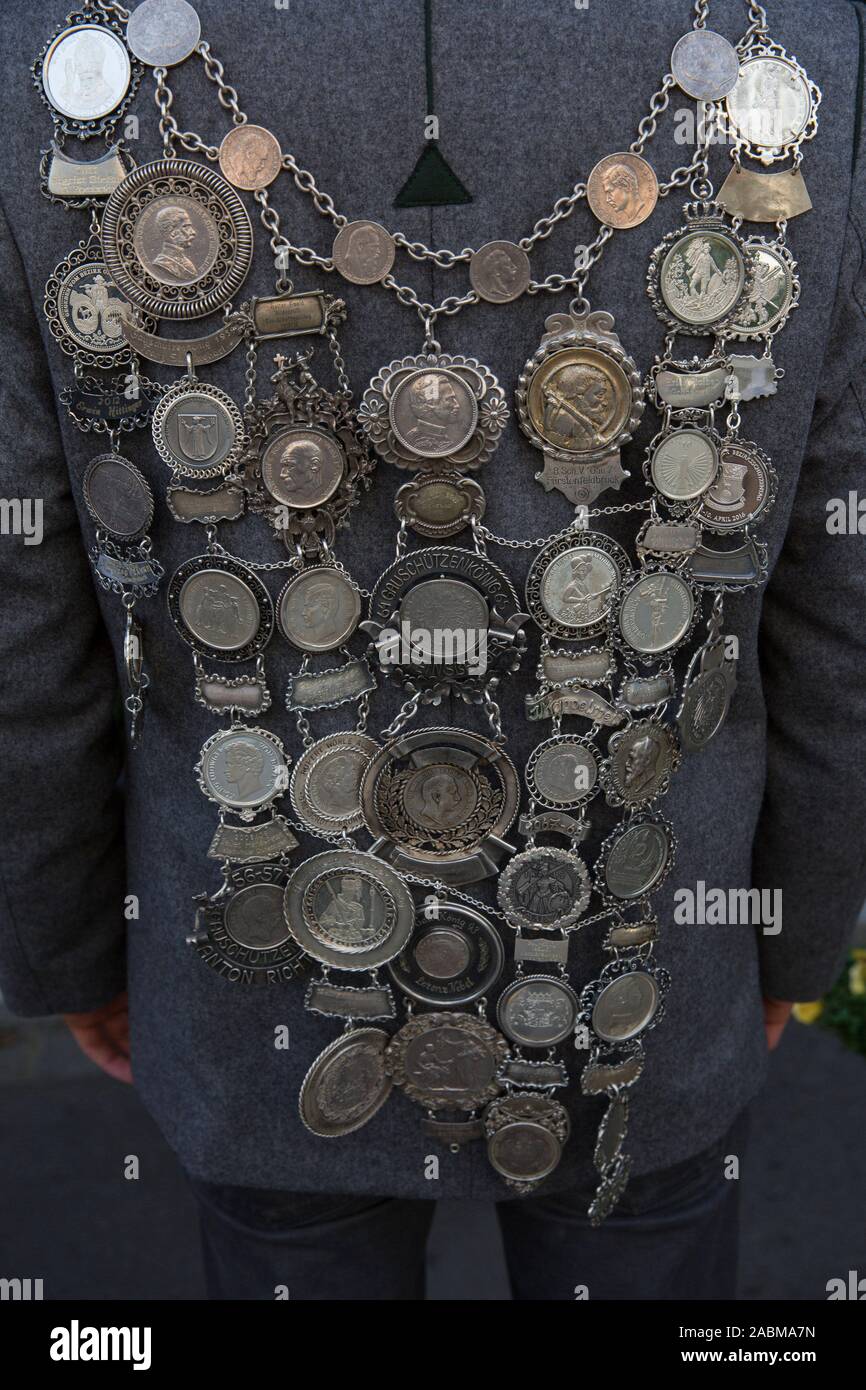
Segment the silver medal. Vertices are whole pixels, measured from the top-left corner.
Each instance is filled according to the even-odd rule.
[[[321,1052],[308,1071],[301,1088],[299,1100],[300,1117],[308,1130],[322,1138],[341,1137],[358,1129],[368,1122],[388,1099],[392,1084],[384,1069],[384,1054],[389,1040],[387,1032],[374,1028],[356,1028],[343,1034]]]
[[[620,975],[604,985],[593,1006],[591,1020],[593,1031],[606,1042],[616,1043],[626,1041],[637,1036],[652,1022],[659,1006],[660,995],[658,983],[652,974],[635,970]]]
[[[596,870],[598,885],[602,892],[620,900],[627,901],[637,899],[656,890],[664,879],[673,861],[674,847],[672,831],[667,822],[658,817],[641,816],[616,829],[604,844]]]
[[[624,594],[619,612],[619,626],[622,637],[634,651],[646,656],[653,656],[670,651],[681,643],[691,630],[695,619],[696,602],[691,587],[677,574],[661,571],[650,571],[643,574]]]
[[[273,734],[263,728],[240,725],[216,733],[204,744],[196,770],[201,788],[205,795],[226,809],[238,812],[243,819],[251,819],[255,813],[270,805],[285,793],[288,786],[287,756],[280,740]]]
[[[320,740],[305,751],[295,766],[290,783],[291,801],[298,817],[313,829],[329,834],[351,833],[363,825],[363,813],[360,801],[362,780],[369,763],[378,751],[378,745],[367,736],[355,733],[333,733]]]
[[[118,289],[136,306],[160,318],[191,319],[211,314],[234,296],[246,278],[252,260],[253,236],[249,217],[237,193],[219,174],[192,160],[165,159],[136,167],[107,199],[102,225],[102,245],[105,262]]]
[[[652,254],[648,274],[648,291],[657,315],[670,327],[680,331],[692,331],[696,334],[718,333],[732,322],[745,295],[749,294],[754,273],[753,262],[739,236],[726,224],[720,207],[713,203],[686,204],[686,226],[668,234]]]
[[[480,1018],[464,1013],[434,1012],[415,1016],[394,1036],[386,1052],[385,1065],[395,1084],[401,1087],[409,1098],[433,1111],[441,1109],[473,1110],[497,1095],[501,1089],[496,1075],[508,1052],[507,1042],[498,1032]]]
[[[141,0],[130,16],[127,25],[127,43],[133,54],[148,66],[166,68],[179,64],[192,54],[200,40],[201,31],[200,20],[194,8],[184,0]]]
[[[486,301],[498,304],[510,302],[522,295],[530,284],[531,274],[529,258],[522,247],[507,241],[493,241],[483,245],[472,254],[469,265],[470,282],[477,295]]]
[[[577,997],[566,981],[559,977],[531,974],[514,980],[501,994],[497,1006],[497,1021],[503,1033],[518,1046],[546,1048],[555,1046],[573,1032],[578,1009]]]
[[[97,525],[117,539],[134,540],[148,530],[153,517],[153,498],[149,485],[138,469],[129,461],[116,453],[96,456],[88,465],[82,484],[84,500],[89,513]]]
[[[676,82],[689,96],[702,101],[715,102],[727,96],[735,87],[741,69],[736,49],[721,35],[708,29],[694,29],[681,37],[674,46],[671,58],[671,72]]]
[[[367,220],[356,220],[341,227],[334,241],[333,254],[334,267],[350,283],[358,285],[369,285],[381,281],[390,273],[397,249],[394,240],[388,231],[378,223]]]
[[[429,470],[435,465],[449,470],[478,468],[492,456],[509,414],[503,391],[493,373],[473,358],[437,353],[397,359],[379,371],[365,393],[358,414],[370,442],[384,460],[404,468]]]
[[[525,773],[528,790],[532,800],[551,809],[562,809],[579,806],[594,795],[598,777],[597,751],[585,740],[575,735],[558,735],[540,744],[533,752],[528,762]]]
[[[419,910],[412,939],[397,958],[388,965],[389,974],[403,993],[423,1004],[451,1008],[467,1004],[489,993],[498,981],[504,962],[504,951],[499,934],[486,918],[472,909],[453,903],[437,902],[430,916]]]
[[[376,839],[371,851],[412,872],[427,874],[433,869],[437,877],[448,883],[468,883],[490,876],[511,848],[503,838],[514,821],[519,805],[519,784],[515,767],[499,746],[476,734],[453,728],[432,728],[397,736],[378,753],[367,770],[361,791],[366,824]]]
[[[350,971],[370,970],[394,958],[403,948],[411,934],[414,923],[413,899],[399,874],[373,856],[352,850],[331,850],[307,860],[294,871],[285,892],[285,911],[291,933],[306,953],[323,964]]]
[[[651,446],[649,468],[651,479],[658,491],[669,500],[679,502],[693,500],[705,492],[715,479],[719,468],[718,449],[712,437],[704,431],[692,428],[682,428],[663,435],[659,441]]]
[[[286,584],[278,599],[277,614],[281,632],[290,643],[302,651],[311,653],[332,651],[344,644],[356,629],[361,615],[361,598],[359,590],[345,571],[333,565],[306,568]]]
[[[561,537],[539,553],[529,570],[526,587],[526,602],[531,615],[544,632],[560,638],[590,637],[604,631],[624,580],[631,573],[627,554],[619,544],[601,533],[586,532]]]
[[[243,424],[239,410],[228,394],[209,383],[184,381],[175,385],[163,396],[154,414],[152,429],[155,447],[161,458],[178,474],[188,477],[212,478],[226,474],[238,459],[243,443]]]
[[[177,570],[169,586],[168,599],[170,615],[181,637],[199,654],[233,662],[244,661],[256,656],[267,645],[273,630],[273,605],[266,587],[248,566],[228,556],[200,555],[186,562]]]
[[[601,765],[600,776],[609,804],[633,806],[645,804],[667,791],[671,776],[680,764],[680,755],[672,733],[667,727],[651,720],[640,720],[630,723],[628,727],[613,734],[609,740],[609,759]]]
[[[583,862],[575,852],[557,847],[534,847],[516,854],[500,874],[497,891],[499,906],[512,927],[533,930],[551,931],[564,930],[574,925],[584,913],[590,897],[589,875]]]
[[[548,1096],[523,1093],[514,1093],[491,1103],[485,1113],[484,1121],[488,1158],[492,1166],[511,1185],[522,1191],[529,1191],[557,1167],[570,1130],[569,1115],[562,1105]]]

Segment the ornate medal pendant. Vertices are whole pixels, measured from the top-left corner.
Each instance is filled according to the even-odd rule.
[[[696,335],[725,333],[735,320],[742,302],[747,302],[754,279],[754,262],[738,234],[726,224],[720,204],[710,201],[685,204],[685,226],[669,233],[652,253],[647,278],[649,295],[657,316],[671,329]]]
[[[160,456],[172,470],[175,477],[211,479],[224,476],[231,471],[239,458],[244,445],[243,424],[238,408],[226,392],[190,374],[169,389],[162,397],[154,415],[152,426],[154,444]]]
[[[239,195],[219,174],[191,160],[164,159],[136,167],[108,197],[102,222],[103,255],[114,283],[132,304],[157,317],[176,320],[194,319],[213,313],[232,298],[246,278],[252,258],[253,236],[249,217]]]
[[[735,140],[735,157],[745,154],[766,166],[793,156],[801,157],[801,146],[817,134],[817,113],[822,93],[794,57],[788,55],[783,47],[762,35],[756,35],[754,41],[740,53],[740,68],[737,83],[725,99],[726,111]]]
[[[503,838],[513,823],[519,806],[519,784],[514,766],[499,746],[484,737],[461,729],[422,729],[394,738],[380,750],[368,767],[362,785],[362,800],[366,825],[375,838],[371,851],[403,870],[419,874],[434,873],[446,883],[459,884],[479,881],[496,873],[503,858],[514,850]]]
[[[373,970],[400,954],[412,933],[415,913],[412,897],[399,874],[372,855],[349,849],[328,851],[308,859],[294,871],[286,889],[284,908],[290,931],[305,952],[324,966],[354,972]]]
[[[504,964],[504,951],[499,934],[486,918],[476,911],[458,904],[436,900],[416,916],[416,925],[410,941],[397,958],[388,965],[388,973],[401,992],[420,1004],[442,1008],[459,1008],[488,995],[499,979]]]
[[[585,836],[588,826],[567,816],[526,817],[527,848],[514,856],[499,876],[497,891],[499,905],[510,926],[519,932],[566,932],[575,926],[586,911],[591,892],[589,874],[577,851],[577,846]],[[535,836],[542,831],[563,835],[571,841],[569,849],[536,845]]]
[[[540,551],[530,568],[526,584],[526,602],[532,617],[544,633],[562,640],[575,641],[596,636],[606,631],[623,585],[631,574],[631,567],[625,551],[618,543],[602,533],[574,531],[565,534]]]
[[[602,897],[619,902],[635,902],[656,891],[667,876],[674,861],[676,844],[672,829],[667,821],[655,814],[641,813],[620,824],[603,843],[595,869],[595,887]]]
[[[408,1097],[429,1111],[449,1110],[471,1112],[493,1099],[502,1089],[498,1075],[500,1067],[508,1055],[508,1045],[505,1039],[481,1017],[459,1012],[429,1012],[412,1017],[392,1039],[385,1053],[385,1066],[394,1083],[402,1088]]]
[[[299,1102],[300,1115],[305,1127],[318,1137],[327,1138],[342,1137],[365,1125],[387,1100],[392,1088],[391,1080],[385,1070],[384,1057],[389,1041],[388,1034],[377,1028],[356,1028],[344,1033],[321,1052],[308,1071],[301,1088]]]
[[[230,728],[214,734],[204,745],[195,769],[202,793],[225,810],[236,813],[242,821],[251,821],[257,813],[269,807],[286,792],[288,785],[288,757],[280,740],[267,730],[235,721]]]
[[[130,716],[130,739],[134,745],[138,739],[145,692],[149,684],[144,665],[142,630],[134,615],[136,600],[155,595],[164,574],[163,568],[153,556],[149,531],[154,511],[153,496],[146,480],[134,464],[116,452],[96,456],[88,465],[82,485],[84,503],[96,527],[96,545],[89,551],[96,578],[101,587],[120,596],[126,614],[124,640],[124,666],[127,689],[125,707]]]
[[[63,352],[73,357],[83,366],[109,369],[130,361],[132,353],[123,333],[122,313],[125,303],[112,280],[104,263],[98,238],[94,234],[86,241],[82,241],[56,266],[45,286],[44,311],[51,332]]]
[[[361,788],[364,776],[379,747],[374,740],[361,733],[346,732],[329,734],[308,747],[295,766],[290,783],[290,793],[293,807],[298,817],[313,830],[328,835],[348,834],[362,828],[364,821],[361,799]]]
[[[520,426],[534,446],[544,452],[545,469],[536,475],[547,491],[557,488],[576,506],[587,505],[608,488],[617,488],[628,475],[620,466],[620,449],[631,438],[644,410],[642,385],[636,365],[626,353],[614,329],[614,318],[604,311],[550,315],[539,348],[523,369],[516,394]]]
[[[444,538],[454,535],[483,516],[484,496],[478,483],[461,476],[462,470],[476,471],[492,456],[509,414],[504,395],[495,376],[476,359],[433,351],[393,361],[379,372],[366,391],[358,414],[366,434],[381,459],[419,475],[399,491],[396,506],[400,521],[425,536]]]
[[[224,979],[245,985],[275,985],[292,981],[307,968],[308,962],[289,932],[283,912],[283,898],[288,871],[285,865],[277,863],[234,867],[224,866],[224,887],[213,898],[203,895],[197,898],[196,931],[187,939],[195,947],[200,958]]]
[[[370,485],[374,462],[359,432],[348,392],[331,393],[317,383],[309,369],[312,347],[288,359],[280,353],[276,357],[277,372],[270,379],[276,390],[270,398],[255,403],[245,412],[249,443],[242,459],[248,488],[253,491],[252,508],[263,512],[289,549],[306,559],[323,557],[333,544],[336,530],[344,524],[364,489]],[[311,650],[328,650],[321,643]]]
[[[600,780],[609,804],[614,806],[643,807],[668,790],[671,776],[679,766],[680,754],[674,735],[663,722],[653,719],[630,720],[625,728],[611,735],[608,748],[608,757],[600,769]]]
[[[273,604],[267,589],[255,572],[242,562],[217,550],[191,558],[178,568],[171,581],[168,593],[169,613],[180,636],[199,656],[235,663],[253,659],[262,651],[271,638],[274,622]]]
[[[50,112],[60,145],[67,135],[82,140],[99,135],[108,135],[126,111],[138,88],[142,73],[141,64],[131,57],[124,41],[124,28],[120,18],[86,9],[71,14],[45,46],[31,68],[34,82]]]
[[[507,1185],[521,1195],[527,1195],[557,1167],[570,1131],[570,1121],[565,1107],[549,1096],[533,1093],[521,1092],[508,1095],[492,1102],[485,1112],[484,1131],[487,1141],[487,1155],[492,1166],[505,1180]]]
[[[653,664],[661,657],[670,655],[687,640],[691,633],[700,611],[699,599],[692,587],[681,574],[654,564],[645,564],[638,578],[625,587],[620,601],[618,614],[619,640],[637,660],[645,664]]]
[[[529,615],[519,610],[517,596],[505,574],[485,556],[464,548],[440,546],[411,552],[400,557],[378,578],[370,600],[370,618],[361,625],[374,638],[370,651],[382,671],[410,691],[435,700],[452,691],[477,702],[505,676],[518,670],[527,643],[523,626]]]

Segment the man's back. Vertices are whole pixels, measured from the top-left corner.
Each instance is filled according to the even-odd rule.
[[[290,1189],[447,1196],[503,1194],[479,1144],[443,1158],[437,1183],[425,1180],[426,1139],[413,1104],[397,1092],[367,1126],[329,1146],[303,1128],[294,1098],[309,1066],[340,1025],[303,1010],[304,984],[245,991],[208,970],[187,943],[195,894],[217,889],[216,867],[206,856],[215,821],[191,771],[214,722],[192,698],[193,666],[160,599],[142,605],[151,682],[143,741],[127,762],[125,858],[113,789],[122,755],[112,712],[124,625],[114,597],[93,591],[85,556],[92,535],[81,497],[81,475],[96,449],[49,400],[68,383],[69,367],[36,315],[52,267],[85,232],[85,219],[39,198],[37,164],[50,127],[27,68],[63,14],[37,0],[11,35],[2,97],[13,175],[2,196],[14,243],[3,250],[9,338],[5,359],[6,494],[45,497],[46,541],[12,571],[4,639],[4,762],[16,802],[4,804],[5,990],[21,1012],[70,1012],[100,1004],[123,986],[123,893],[136,894],[140,914],[127,927],[135,1078],[142,1094],[189,1170],[207,1180]],[[776,395],[742,405],[743,431],[775,460],[779,492],[759,534],[768,547],[770,583],[727,600],[724,629],[739,640],[738,688],[726,727],[702,754],[685,759],[661,807],[679,841],[675,869],[653,903],[663,926],[655,957],[673,976],[664,1018],[647,1043],[647,1066],[632,1099],[629,1145],[636,1173],[669,1166],[718,1138],[761,1083],[765,1052],[760,997],[811,998],[831,982],[862,887],[864,789],[856,784],[863,725],[860,616],[864,588],[856,536],[828,536],[825,503],[861,486],[864,427],[856,370],[863,358],[862,161],[857,164],[860,25],[852,3],[769,5],[769,29],[823,90],[818,137],[805,148],[803,171],[815,209],[786,228],[802,286],[799,306],[772,348],[784,375]],[[692,15],[687,2],[594,1],[583,11],[558,0],[435,3],[432,54],[441,149],[473,199],[460,205],[393,207],[423,143],[426,101],[422,0],[243,7],[201,0],[202,30],[250,120],[271,129],[349,219],[371,219],[428,246],[457,248],[522,237],[609,152],[627,149]],[[645,290],[646,265],[663,236],[681,225],[687,186],[675,188],[643,225],[615,236],[587,282],[592,309],[611,311],[625,349],[646,373],[665,336]],[[421,351],[423,322],[392,295],[292,265],[295,289],[328,288],[349,305],[342,347],[357,399],[384,363]],[[482,360],[504,386],[509,400],[550,314],[565,309],[568,296],[533,294],[506,306],[483,303],[436,325],[443,350]],[[571,516],[566,499],[533,480],[541,458],[511,421],[483,475],[490,531],[521,541],[558,532]],[[372,589],[394,547],[393,494],[404,477],[382,463],[337,552],[363,589]],[[675,890],[747,888],[782,890],[785,920],[762,925],[677,924]],[[205,546],[161,504],[165,474],[145,431],[123,442],[157,494],[153,547],[168,575]],[[178,125],[217,145],[229,126],[196,60],[169,73]],[[676,87],[646,155],[664,179],[694,155],[692,105]],[[498,695],[510,758],[522,769],[540,737],[525,715],[536,647]],[[287,176],[270,191],[288,239],[329,256],[333,230]],[[566,1097],[574,1134],[550,1186],[569,1186],[588,1165],[601,1107],[572,1084]],[[570,271],[573,243],[591,243],[599,227],[583,204],[536,247],[534,278]],[[426,301],[467,291],[465,266],[445,270],[401,255],[394,274]],[[301,747],[281,701],[298,655],[282,642],[267,653],[276,728],[297,757]],[[567,970],[578,986],[595,979],[606,958],[599,927],[574,936]],[[624,460],[633,477],[601,505],[640,498],[642,450],[658,426],[649,410]],[[150,75],[131,110],[140,117],[137,162],[160,157]],[[259,563],[274,557],[262,524],[232,529],[232,549]],[[747,24],[746,5],[713,0],[709,24],[736,43]],[[254,217],[257,253],[244,295],[272,292],[268,237]],[[200,374],[240,399],[244,366],[238,353]],[[493,552],[520,593],[530,556],[515,546]],[[448,696],[434,715],[440,726],[479,727],[460,700]],[[376,695],[377,732],[396,715],[401,695],[388,688]],[[636,517],[625,513],[604,528],[633,550]],[[730,168],[730,149],[719,144],[709,158],[717,192]],[[274,1047],[279,1026],[289,1027],[289,1048]],[[315,733],[347,725],[327,714]],[[260,351],[260,389],[273,369]],[[492,904],[492,886],[469,890]]]

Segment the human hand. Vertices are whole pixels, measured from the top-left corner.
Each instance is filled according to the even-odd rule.
[[[765,1031],[768,1050],[773,1051],[778,1045],[793,1008],[793,1001],[785,1001],[772,999],[765,996],[763,1000],[763,1010]]]
[[[82,1013],[66,1014],[62,1016],[81,1051],[102,1070],[115,1079],[131,1085],[133,1080],[130,1062],[129,1039],[128,994],[124,991],[108,1004],[99,1009]]]

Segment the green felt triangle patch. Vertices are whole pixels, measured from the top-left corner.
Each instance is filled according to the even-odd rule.
[[[394,200],[394,206],[400,208],[470,203],[473,197],[451,168],[435,142],[428,142],[422,151],[412,172]]]

